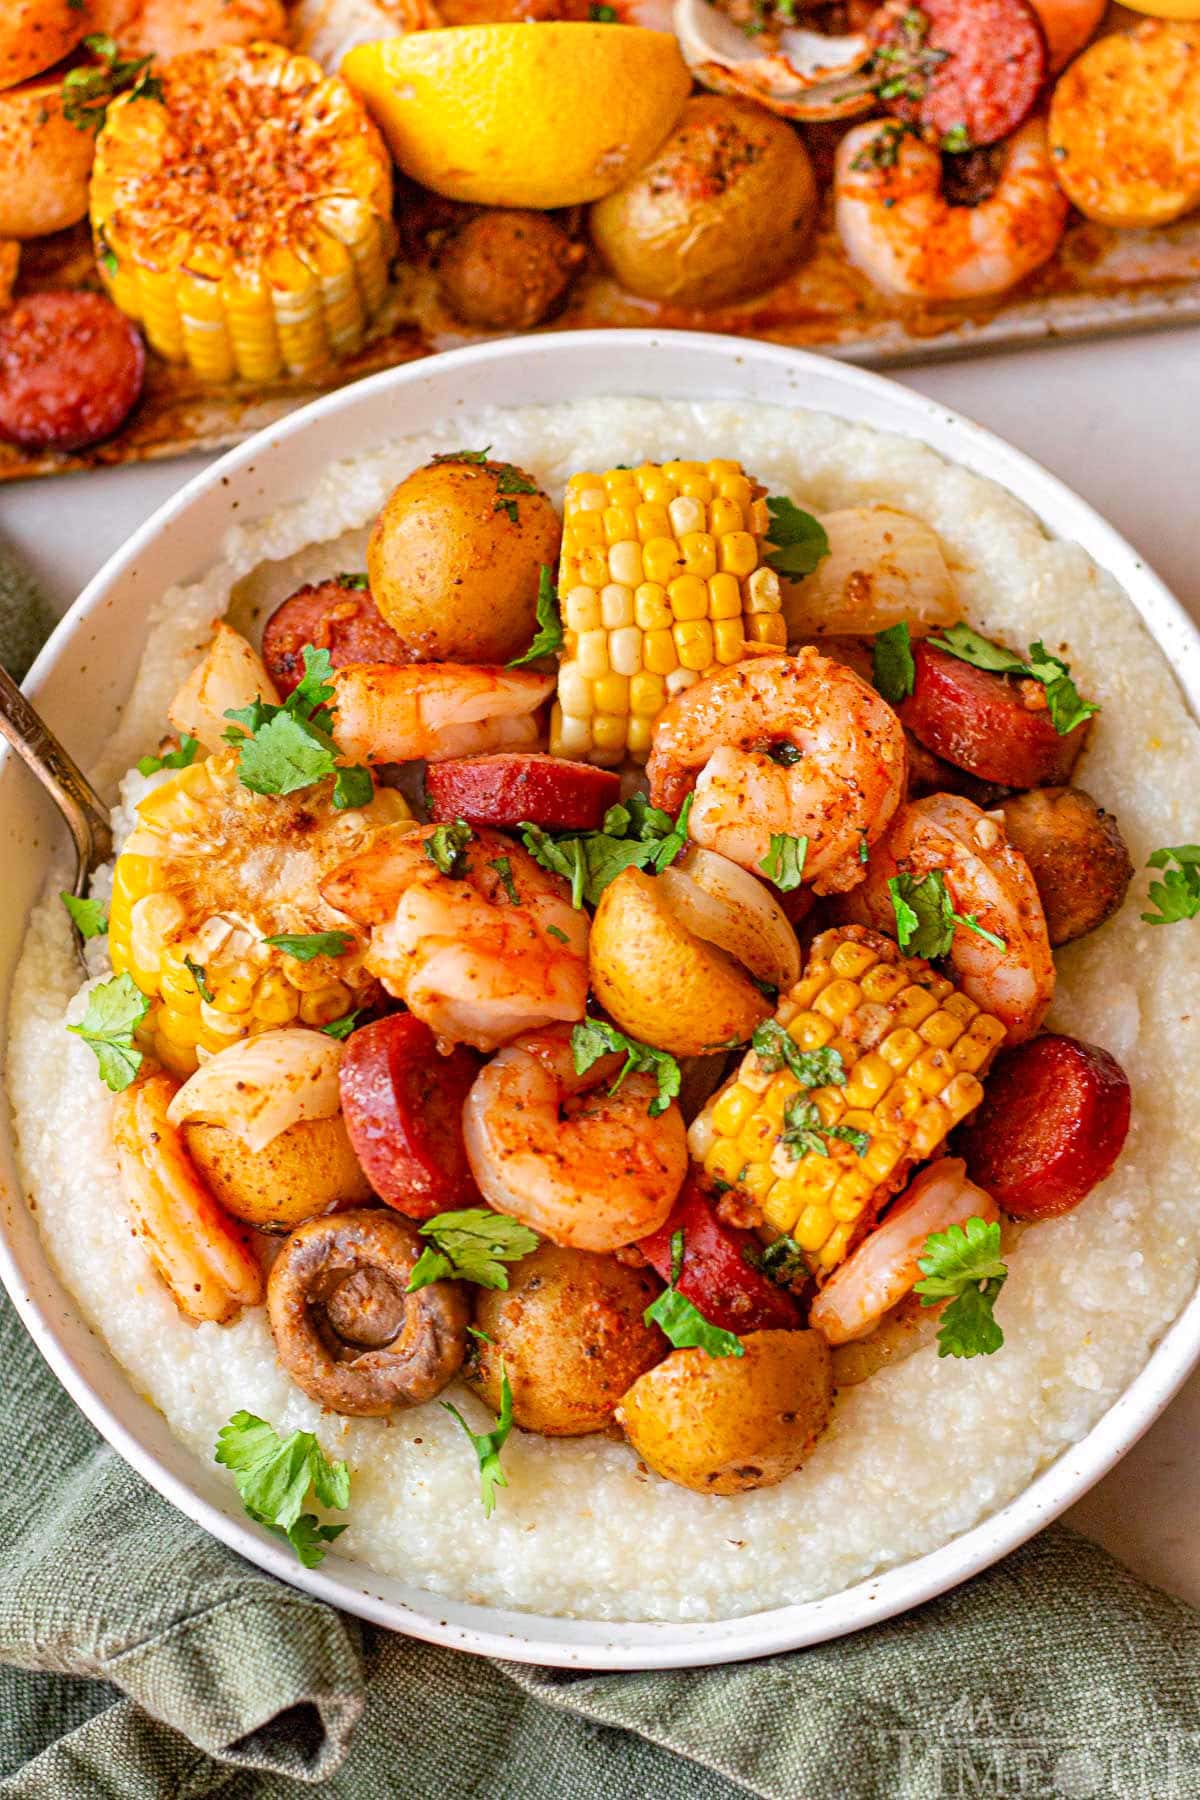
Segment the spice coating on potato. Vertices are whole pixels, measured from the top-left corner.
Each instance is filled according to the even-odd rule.
[[[473,217],[456,233],[438,257],[437,268],[443,299],[460,320],[487,329],[525,331],[549,317],[563,302],[586,252],[544,213],[492,208]]]
[[[1056,947],[1094,931],[1121,906],[1133,875],[1133,865],[1115,818],[1100,808],[1087,792],[1069,787],[1035,789],[1001,802],[1007,836],[1028,862],[1043,906],[1051,945]]]
[[[562,528],[550,502],[526,472],[506,463],[447,459],[417,469],[394,489],[377,518],[366,553],[370,590],[383,617],[426,661],[504,662],[527,651],[537,629],[536,604],[541,567],[556,565]]]
[[[623,286],[640,297],[691,307],[715,307],[769,287],[790,269],[804,252],[815,217],[817,194],[812,165],[798,136],[786,123],[751,102],[710,95],[689,99],[673,132],[654,158],[630,182],[594,205],[589,219],[595,244]]]
[[[777,1484],[798,1469],[827,1424],[833,1399],[829,1346],[817,1331],[763,1330],[742,1336],[743,1356],[713,1357],[701,1348],[676,1350],[634,1384],[622,1401],[616,1415],[641,1459],[666,1480],[705,1494],[728,1495]]]
[[[657,1328],[644,1324],[643,1314],[662,1286],[650,1269],[628,1267],[611,1255],[578,1251],[547,1242],[509,1269],[509,1290],[479,1290],[475,1323],[493,1342],[474,1339],[467,1379],[494,1410],[500,1407],[500,1360],[511,1384],[515,1422],[522,1428],[549,1436],[574,1436],[604,1430],[628,1387],[663,1357],[668,1344]]]
[[[635,868],[626,869],[605,889],[594,917],[589,940],[590,979],[594,995],[623,1032],[679,1056],[696,1056],[732,1040],[744,1042],[773,1009],[748,975],[722,950],[698,937],[675,919],[656,880]]]
[[[259,1151],[250,1151],[237,1135],[221,1126],[205,1123],[189,1123],[182,1128],[187,1150],[198,1171],[227,1212],[263,1231],[288,1231],[301,1222],[340,1206],[359,1205],[374,1198],[372,1189],[355,1156],[340,1114],[328,1118],[300,1121],[285,1130]]]

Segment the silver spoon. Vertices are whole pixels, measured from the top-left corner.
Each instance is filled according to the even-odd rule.
[[[108,812],[89,782],[8,673],[0,665],[0,733],[52,797],[69,828],[75,848],[76,866],[71,892],[77,897],[84,896],[90,874],[112,854],[112,838]],[[74,927],[77,949],[82,959],[83,937]]]

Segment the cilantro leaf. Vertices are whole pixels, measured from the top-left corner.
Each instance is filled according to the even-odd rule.
[[[889,704],[896,706],[914,691],[915,666],[912,654],[910,630],[906,621],[900,622],[876,634],[872,645],[873,678],[876,689]]]
[[[946,1232],[929,1234],[918,1264],[924,1278],[914,1285],[925,1308],[949,1300],[941,1319],[938,1335],[939,1354],[967,1358],[980,1354],[992,1354],[1002,1346],[1005,1336],[993,1318],[994,1303],[1009,1273],[1000,1253],[1001,1237],[999,1221],[987,1222],[978,1216],[969,1218],[964,1225],[951,1225]]]
[[[497,1488],[509,1486],[500,1461],[500,1453],[511,1431],[513,1420],[513,1397],[506,1369],[501,1360],[501,1409],[492,1433],[474,1434],[463,1416],[453,1404],[444,1401],[440,1403],[457,1421],[471,1443],[479,1462],[481,1485],[481,1496],[485,1517],[490,1517],[495,1507]]]
[[[1065,735],[1100,710],[1098,705],[1081,699],[1066,663],[1060,658],[1049,653],[1040,640],[1030,646],[1027,661],[1004,648],[992,643],[961,621],[928,638],[929,644],[987,672],[1035,680],[1043,684],[1051,723],[1058,735]]]
[[[788,1286],[797,1279],[806,1278],[809,1273],[808,1263],[803,1251],[793,1238],[785,1234],[760,1249],[748,1244],[743,1253],[748,1263],[779,1285]]]
[[[338,957],[344,955],[355,942],[354,934],[342,931],[333,931],[324,933],[304,934],[279,934],[262,938],[262,942],[301,962],[309,962],[320,956]]]
[[[504,1263],[518,1261],[536,1249],[540,1241],[536,1233],[516,1219],[486,1206],[442,1213],[420,1225],[420,1234],[433,1240],[433,1247],[426,1248],[415,1266],[406,1291],[413,1292],[435,1280],[454,1278],[468,1280],[486,1288],[507,1289],[509,1283]]]
[[[248,1516],[288,1539],[304,1567],[314,1567],[324,1558],[324,1545],[340,1534],[346,1525],[322,1525],[313,1514],[302,1511],[311,1487],[319,1504],[335,1510],[347,1510],[350,1498],[350,1475],[346,1462],[329,1460],[312,1432],[295,1431],[283,1440],[270,1424],[245,1410],[236,1412],[218,1434],[213,1460],[230,1469]]]
[[[149,1009],[150,1001],[137,987],[128,972],[92,987],[88,994],[86,1010],[82,1022],[66,1028],[89,1045],[97,1059],[102,1079],[112,1092],[121,1092],[133,1082],[143,1062],[143,1054],[134,1046],[134,1034]]]
[[[751,1039],[751,1044],[764,1071],[772,1073],[787,1067],[805,1090],[825,1086],[844,1086],[847,1079],[841,1052],[827,1046],[803,1052],[781,1023],[775,1019],[768,1019],[756,1027]]]
[[[671,1271],[668,1286],[644,1309],[644,1323],[658,1325],[675,1348],[700,1347],[713,1357],[744,1356],[744,1348],[736,1335],[711,1323],[693,1302],[678,1291],[677,1284],[683,1266],[685,1245],[683,1229],[678,1229],[671,1236]]]
[[[904,952],[929,959],[936,959],[949,954],[956,925],[969,929],[1003,952],[1007,949],[1006,941],[980,924],[975,914],[959,914],[953,906],[942,870],[932,870],[919,879],[906,871],[889,879],[887,884],[893,907],[899,947]]]
[[[478,451],[462,450],[435,454],[431,459],[431,465],[440,465],[450,463],[464,463],[480,465],[486,464],[491,450],[491,444]]]
[[[671,1054],[628,1037],[607,1021],[590,1017],[572,1027],[571,1046],[576,1073],[583,1074],[597,1061],[613,1051],[625,1052],[626,1060],[608,1090],[610,1095],[617,1091],[628,1074],[638,1072],[654,1074],[658,1085],[657,1095],[649,1102],[648,1111],[651,1116],[659,1116],[666,1111],[671,1099],[680,1092],[681,1074],[679,1064]]]
[[[106,934],[108,930],[108,919],[104,904],[97,899],[79,897],[66,891],[61,891],[59,896],[73,924],[82,938],[86,940]]]
[[[826,1157],[830,1154],[826,1139],[847,1142],[859,1157],[864,1157],[870,1145],[870,1135],[864,1131],[843,1125],[824,1125],[816,1105],[803,1089],[786,1103],[780,1141],[795,1161],[808,1153]]]
[[[517,668],[537,660],[543,656],[557,652],[563,645],[563,629],[549,567],[543,564],[540,570],[536,609],[537,630],[528,650],[508,663],[508,668]]]
[[[369,771],[360,767],[339,767],[332,729],[334,721],[328,703],[335,694],[329,650],[303,646],[304,675],[280,707],[260,697],[246,707],[226,709],[224,716],[235,722],[224,734],[225,741],[239,747],[238,776],[244,787],[264,795],[287,795],[334,775],[333,806],[338,810],[367,804],[375,791]]]
[[[557,940],[564,944],[568,944],[570,940],[566,933],[556,926],[549,925],[545,928],[548,935],[552,936]]]
[[[513,525],[519,524],[519,510],[515,496],[536,495],[539,491],[536,484],[530,480],[512,464],[502,463],[496,470],[497,497],[494,503],[493,511],[503,511]]]
[[[345,1041],[357,1027],[362,1009],[357,1009],[318,1028],[321,1032],[339,1041]]]
[[[369,591],[369,579],[368,574],[364,572],[339,572],[334,578],[335,582],[340,586],[352,591]]]
[[[770,549],[763,560],[777,573],[791,579],[797,579],[811,573],[829,552],[829,542],[824,528],[816,518],[797,507],[787,497],[771,497],[766,501],[771,523],[766,536]]]
[[[374,782],[369,769],[358,765],[343,766],[337,768],[332,800],[334,809],[340,811],[352,808],[360,808],[369,805],[374,795]]]
[[[1195,917],[1200,911],[1200,844],[1161,848],[1151,853],[1146,866],[1164,871],[1163,880],[1149,884],[1148,901],[1159,910],[1141,913],[1142,921],[1159,925]],[[1169,868],[1172,862],[1177,864],[1177,868]]]
[[[522,905],[521,899],[513,877],[511,860],[507,855],[493,859],[489,859],[488,866],[495,869],[510,903],[514,905]]]
[[[473,829],[462,818],[450,823],[441,823],[434,827],[425,838],[423,848],[426,856],[442,874],[456,879],[465,873],[465,855],[467,847],[476,838]]]
[[[771,834],[769,853],[759,862],[759,868],[782,893],[792,891],[801,885],[809,841],[807,836],[793,836],[785,834]]]
[[[197,963],[189,956],[184,956],[184,964],[191,976],[201,1000],[208,1004],[214,1004],[214,995],[207,982],[205,967]]]
[[[82,65],[71,68],[62,79],[61,107],[64,118],[78,129],[98,133],[104,123],[109,103],[118,93],[129,90],[131,100],[150,99],[161,101],[163,97],[161,81],[147,73],[154,58],[152,54],[138,59],[121,59],[115,40],[106,33],[93,33],[83,39],[84,46],[104,66]]]
[[[307,723],[280,708],[246,739],[239,753],[238,774],[243,787],[263,795],[285,795],[310,786],[336,772],[336,756],[332,745],[321,740]]]
[[[146,776],[165,770],[177,770],[190,766],[195,760],[200,748],[198,740],[185,733],[180,736],[178,747],[161,755],[149,755],[139,758],[135,766],[141,775]]]
[[[555,838],[527,820],[519,826],[525,847],[542,866],[572,882],[572,904],[578,909],[585,903],[595,906],[611,881],[630,865],[660,874],[686,848],[692,796],[687,796],[675,821],[663,810],[651,806],[642,793],[634,793],[627,801],[608,808],[599,832],[574,833]]]

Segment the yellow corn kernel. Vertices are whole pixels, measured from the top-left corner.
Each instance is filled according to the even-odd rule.
[[[703,509],[701,506],[701,522],[699,527],[681,535],[680,545],[685,567],[689,575],[706,580],[714,576],[717,566],[717,548],[715,538],[703,529]]]
[[[736,619],[740,621],[743,609],[741,591],[736,576],[728,573],[720,573],[712,576],[708,581],[709,603],[709,615],[713,620]]]
[[[617,674],[631,677],[641,670],[643,635],[635,624],[616,629],[611,635],[609,646],[610,661]]]
[[[861,977],[877,960],[877,952],[869,946],[853,940],[848,940],[838,945],[829,960],[829,966],[836,977],[854,980]]]
[[[925,1052],[912,1063],[907,1072],[907,1079],[914,1083],[925,1095],[932,1096],[939,1094],[948,1083],[954,1072],[954,1065],[948,1053],[944,1050],[933,1048]]]
[[[599,713],[605,714],[623,715],[629,712],[629,678],[615,673],[609,673],[596,680],[594,686],[595,705]]]
[[[669,503],[667,510],[670,529],[680,541],[686,558],[686,540],[705,533],[706,515],[704,505],[693,497],[679,495]]]
[[[605,538],[610,545],[629,540],[637,534],[634,513],[628,507],[614,505],[605,509],[603,516],[603,530]]]
[[[925,988],[918,986],[909,986],[900,993],[895,1004],[895,1016],[899,1023],[915,1029],[937,1009],[937,1002],[931,993]]]
[[[850,1015],[859,1004],[861,991],[857,984],[850,980],[834,978],[813,1001],[814,1008],[837,1025]]]
[[[752,494],[751,485],[740,468],[736,465],[730,470],[714,478],[717,493],[724,498],[736,503],[743,512],[750,507]]]
[[[610,567],[608,559],[601,548],[584,548],[579,557],[579,566],[581,578],[584,583],[598,589],[604,584],[608,576]]]
[[[770,1190],[776,1178],[769,1161],[744,1164],[738,1175],[738,1184],[753,1199],[760,1202]]]
[[[601,629],[581,633],[577,645],[576,665],[580,674],[593,681],[609,671],[608,635]]]
[[[592,731],[594,744],[597,751],[619,760],[621,751],[625,748],[628,720],[623,716],[618,717],[606,714],[597,714],[593,722]]]
[[[679,622],[704,620],[707,615],[709,595],[706,583],[697,576],[685,574],[677,577],[669,583],[668,592],[673,618]]]
[[[596,511],[579,512],[574,521],[570,533],[570,546],[572,553],[578,556],[586,549],[600,549],[606,541],[606,527],[607,514],[602,515]]]
[[[917,1033],[909,1028],[903,1027],[892,1031],[878,1046],[878,1053],[894,1070],[901,1072],[907,1068],[922,1049],[922,1041]]]
[[[727,1137],[720,1137],[714,1143],[704,1161],[705,1171],[716,1180],[724,1182],[731,1186],[736,1185],[744,1160],[738,1145]]]
[[[742,531],[745,526],[741,508],[736,501],[723,497],[716,497],[712,502],[709,509],[709,528],[712,535],[719,540],[730,533]]]
[[[745,608],[747,612],[760,615],[779,611],[781,594],[779,579],[772,569],[760,567],[753,570],[746,582]]]
[[[881,962],[874,965],[862,978],[864,998],[872,1002],[886,1004],[905,987],[908,977],[904,969]]]
[[[683,572],[683,560],[675,539],[656,535],[643,543],[643,566],[648,580],[668,585]]]
[[[927,1043],[944,1050],[949,1049],[963,1033],[964,1023],[946,1008],[939,1008],[924,1021],[919,1029],[919,1036]]]
[[[850,1107],[872,1107],[885,1092],[893,1080],[895,1072],[888,1060],[876,1052],[870,1052],[859,1058],[851,1071],[843,1093],[846,1103]]]
[[[636,540],[615,544],[610,550],[608,560],[608,571],[613,580],[635,588],[643,581],[643,559],[641,546]]]
[[[679,660],[684,669],[700,674],[712,665],[714,648],[712,628],[706,618],[689,622],[676,624],[673,629],[673,636]]]
[[[735,1137],[758,1103],[759,1096],[744,1086],[735,1082],[724,1090],[715,1100],[712,1107],[712,1123],[716,1131],[723,1137]]]
[[[296,1017],[299,1010],[299,994],[280,973],[270,971],[260,979],[254,998],[253,1013],[255,1018],[268,1026],[282,1026],[288,1024]]]
[[[630,755],[640,762],[645,762],[652,747],[653,737],[653,720],[631,714],[627,723],[626,746]]]
[[[835,1034],[835,1028],[829,1019],[816,1012],[805,1011],[796,1015],[788,1025],[788,1033],[802,1050],[822,1048],[829,1043]]]
[[[327,986],[302,994],[300,998],[300,1018],[305,1024],[320,1027],[344,1016],[353,1007],[353,992],[342,982],[333,982]]]
[[[786,623],[780,614],[757,614],[746,618],[745,627],[747,640],[758,644],[776,647],[781,649],[786,647],[787,639]]]
[[[758,560],[758,547],[754,538],[748,531],[732,530],[719,537],[718,553],[720,570],[742,577],[749,576],[756,567]]]
[[[735,619],[720,619],[712,625],[715,662],[727,666],[741,660],[745,652],[745,638],[740,617]]]
[[[595,588],[581,585],[572,588],[566,595],[563,605],[563,621],[567,629],[579,634],[597,631],[601,625],[600,598]]]
[[[819,1251],[829,1235],[831,1216],[828,1208],[822,1205],[810,1204],[805,1206],[796,1219],[792,1234],[802,1249],[811,1254]]]
[[[634,620],[634,607],[633,590],[628,585],[613,582],[605,585],[600,592],[600,622],[607,631],[611,632],[623,627],[633,626]]]
[[[680,665],[672,629],[648,631],[643,643],[643,658],[646,669],[657,675],[668,675]]]
[[[635,623],[645,631],[667,628],[673,623],[673,616],[666,588],[657,583],[643,582],[637,586],[634,596]]]
[[[666,704],[667,697],[664,683],[660,675],[649,670],[645,670],[631,677],[629,695],[631,713],[638,719],[653,720]]]
[[[774,1127],[775,1123],[768,1115],[755,1111],[747,1121],[737,1138],[747,1160],[754,1161],[764,1161],[770,1156],[776,1134]]]

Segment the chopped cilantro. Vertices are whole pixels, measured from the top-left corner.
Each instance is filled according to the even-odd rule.
[[[344,1041],[357,1028],[362,1009],[357,1009],[320,1027],[321,1032],[339,1041]]]
[[[912,654],[910,632],[907,622],[901,621],[874,636],[872,652],[874,686],[890,705],[896,706],[914,690],[915,666]]]
[[[806,1278],[809,1273],[808,1263],[802,1248],[789,1235],[782,1235],[760,1250],[748,1244],[743,1255],[750,1266],[757,1269],[779,1285],[788,1286],[798,1279]]]
[[[929,638],[929,644],[985,671],[1039,681],[1045,687],[1047,706],[1054,731],[1064,736],[1100,710],[1098,705],[1081,699],[1065,662],[1049,653],[1040,639],[1030,646],[1027,661],[976,633],[970,626],[960,622]]]
[[[658,1094],[649,1102],[648,1113],[657,1117],[666,1111],[672,1098],[680,1092],[681,1074],[678,1062],[671,1054],[628,1037],[607,1021],[589,1017],[573,1027],[570,1041],[576,1073],[583,1074],[597,1061],[613,1051],[624,1052],[626,1060],[608,1090],[611,1096],[631,1072],[644,1072],[656,1076]]]
[[[974,148],[966,125],[960,122],[953,125],[942,135],[939,147],[943,153],[954,155],[967,153]]]
[[[93,1050],[98,1062],[101,1078],[112,1092],[121,1092],[133,1082],[143,1062],[142,1053],[134,1046],[134,1034],[149,1009],[150,1001],[137,987],[127,972],[92,987],[88,994],[86,1011],[81,1022],[66,1029],[79,1037]]]
[[[776,1019],[769,1019],[757,1026],[750,1041],[764,1072],[775,1073],[786,1066],[805,1090],[825,1086],[844,1086],[847,1079],[841,1052],[827,1046],[803,1052],[784,1027]]]
[[[465,820],[459,819],[451,823],[437,824],[424,839],[424,854],[442,874],[459,879],[466,871],[466,848],[476,838],[472,828]]]
[[[369,578],[366,572],[339,572],[334,578],[338,586],[354,591],[367,591],[369,587]]]
[[[536,609],[537,630],[528,650],[521,656],[512,660],[507,666],[514,668],[533,662],[544,656],[557,652],[563,644],[563,630],[549,568],[543,564],[540,570]]]
[[[354,934],[340,931],[306,934],[279,934],[262,938],[262,942],[301,962],[309,962],[320,956],[338,957],[344,955],[355,942]]]
[[[366,804],[374,790],[369,771],[356,767],[339,767],[337,746],[332,735],[333,717],[328,705],[335,691],[329,680],[333,665],[328,651],[307,645],[302,650],[305,674],[281,707],[258,698],[246,707],[226,709],[224,716],[234,722],[223,734],[226,742],[239,747],[238,776],[245,788],[264,795],[286,795],[335,775],[333,798],[335,810]]]
[[[439,1402],[458,1422],[471,1443],[479,1462],[481,1483],[481,1496],[485,1517],[490,1517],[494,1509],[496,1489],[508,1485],[500,1460],[500,1453],[511,1431],[513,1420],[513,1398],[507,1373],[501,1360],[501,1409],[492,1433],[474,1434],[464,1417],[452,1403]]]
[[[824,528],[816,518],[797,507],[787,497],[771,497],[766,501],[771,523],[766,537],[770,548],[764,560],[777,573],[791,579],[797,579],[811,573],[829,552],[829,542]]]
[[[860,840],[858,851],[858,860],[861,865],[867,865],[869,861],[869,846],[867,838],[864,835]]]
[[[785,834],[771,834],[769,853],[759,862],[759,868],[781,892],[790,892],[801,885],[809,841],[807,836],[792,836]]]
[[[951,948],[955,926],[962,926],[974,932],[1000,951],[1007,951],[1006,941],[980,924],[975,914],[961,914],[954,910],[943,871],[934,869],[920,879],[904,871],[889,879],[887,884],[893,907],[900,950],[931,960],[945,956]]]
[[[115,40],[106,33],[94,33],[83,38],[83,45],[103,66],[83,65],[70,68],[62,80],[61,105],[64,118],[78,129],[98,134],[104,123],[109,102],[121,92],[128,92],[131,101],[144,100],[163,101],[162,83],[148,72],[154,58],[152,54],[136,59],[122,59]]]
[[[1157,925],[1195,917],[1200,911],[1200,844],[1158,848],[1148,859],[1147,867],[1164,871],[1163,880],[1149,884],[1149,902],[1159,910],[1141,913],[1143,921]],[[1175,869],[1168,866],[1173,862],[1178,865]]]
[[[513,464],[503,463],[497,468],[497,497],[494,504],[494,511],[504,511],[512,524],[519,524],[519,510],[515,496],[536,495],[539,491],[536,484],[525,476]]]
[[[435,454],[431,459],[431,465],[439,465],[451,463],[464,463],[480,465],[486,464],[491,451],[491,444],[478,451],[462,450]]]
[[[615,8],[611,4],[601,3],[597,0],[591,0],[588,11],[588,19],[592,22],[610,23],[618,21],[618,15]]]
[[[992,1354],[1002,1346],[1005,1336],[993,1318],[993,1305],[1009,1272],[1001,1257],[1001,1235],[999,1222],[971,1216],[963,1225],[951,1225],[946,1232],[929,1234],[918,1264],[924,1278],[914,1285],[925,1308],[949,1299],[938,1330],[939,1355],[968,1358],[980,1354]]]
[[[107,913],[102,902],[93,898],[82,898],[62,890],[60,898],[75,928],[83,939],[87,940],[105,934],[108,929]]]
[[[568,944],[570,942],[568,935],[555,925],[549,925],[545,927],[547,934],[564,944]]]
[[[516,905],[522,904],[512,873],[511,859],[506,856],[489,860],[488,866],[495,869],[511,904]]]
[[[208,984],[205,967],[193,961],[191,957],[185,955],[184,962],[186,968],[191,975],[200,999],[207,1004],[214,1004],[214,995]]]
[[[644,1323],[658,1325],[675,1348],[700,1347],[713,1357],[744,1356],[744,1348],[736,1335],[709,1322],[694,1303],[679,1292],[677,1286],[684,1259],[684,1232],[678,1229],[671,1237],[671,1270],[669,1284],[643,1312]]]
[[[865,1156],[870,1144],[870,1137],[866,1132],[842,1125],[824,1125],[816,1105],[803,1090],[791,1097],[785,1107],[783,1125],[780,1141],[795,1161],[808,1153],[825,1157],[829,1155],[826,1138],[848,1143],[859,1157]]]
[[[370,804],[374,794],[374,781],[368,768],[356,765],[337,767],[332,800],[333,807],[339,811],[351,808],[363,808]]]
[[[686,845],[692,797],[688,795],[675,822],[666,812],[651,806],[642,793],[632,794],[627,802],[608,808],[600,831],[553,837],[537,826],[525,821],[520,827],[524,845],[541,865],[571,881],[573,906],[596,905],[606,887],[623,869],[632,866],[659,873],[677,858]]]
[[[149,755],[139,758],[135,766],[141,775],[146,776],[165,770],[175,770],[190,766],[195,760],[200,748],[198,740],[186,734],[182,734],[177,748],[160,755]]]
[[[283,1440],[269,1423],[244,1410],[236,1412],[218,1434],[213,1460],[231,1470],[248,1516],[289,1541],[303,1566],[311,1568],[322,1562],[327,1544],[343,1532],[345,1524],[320,1524],[315,1514],[302,1511],[310,1487],[320,1505],[337,1510],[347,1510],[350,1499],[350,1476],[347,1463],[328,1459],[313,1433],[296,1430]]]
[[[491,1289],[507,1289],[508,1279],[504,1263],[520,1260],[538,1247],[539,1238],[531,1229],[510,1216],[483,1206],[440,1214],[420,1225],[420,1234],[433,1240],[433,1246],[425,1248],[412,1272],[406,1292],[412,1292],[441,1279],[463,1279]]]

